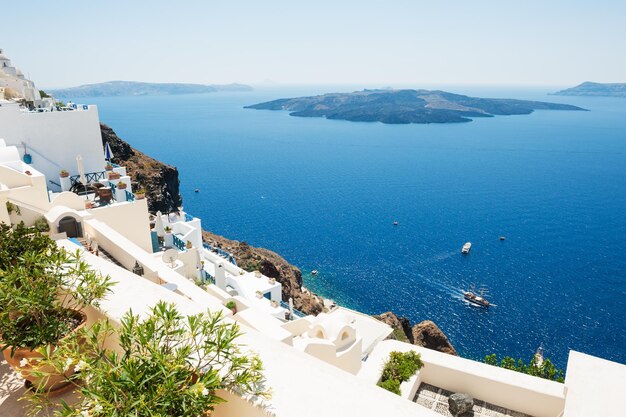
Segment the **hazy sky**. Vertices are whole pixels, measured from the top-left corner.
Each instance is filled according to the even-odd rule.
[[[0,27],[0,48],[41,87],[57,87],[112,80],[132,80],[158,82],[226,83],[237,82],[256,84],[261,82],[322,84],[335,83],[396,85],[471,84],[496,84],[569,85],[588,80],[604,82],[626,82],[626,1],[532,0],[519,1],[371,0],[300,1],[296,0],[219,1],[139,1],[135,0],[79,1],[55,1],[5,2]]]

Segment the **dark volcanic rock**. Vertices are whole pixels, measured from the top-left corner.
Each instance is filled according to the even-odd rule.
[[[445,334],[431,321],[424,321],[411,327],[409,319],[405,317],[398,317],[394,312],[388,312],[374,316],[373,317],[389,325],[394,329],[393,333],[386,339],[393,339],[405,342],[446,353],[456,355],[457,353]]]
[[[413,340],[413,344],[453,355],[458,355],[455,349],[449,341],[447,337],[435,323],[429,320],[425,320],[420,323],[413,326],[412,330]]]
[[[383,322],[387,324],[393,328],[394,332],[386,338],[388,339],[393,339],[406,342],[413,343],[413,337],[410,320],[405,317],[399,317],[392,312],[386,312],[372,317]]]
[[[228,239],[203,230],[203,240],[212,245],[224,249],[233,255],[239,267],[249,272],[257,270],[269,277],[274,278],[282,284],[282,296],[284,300],[293,299],[295,308],[307,314],[318,315],[323,309],[323,302],[322,298],[302,288],[302,272],[296,267],[290,264],[286,260],[276,253],[267,249],[254,247],[242,242]]]
[[[585,110],[579,107],[571,105],[524,100],[479,98],[445,92],[438,90],[407,90],[366,90],[349,93],[334,93],[315,96],[275,100],[244,107],[249,109],[283,110],[290,111],[292,116],[307,117],[322,117],[350,121],[379,122],[391,124],[426,123],[448,123],[469,122],[474,117],[492,117],[496,115],[518,115],[529,114],[536,110]]]
[[[454,416],[460,416],[470,412],[472,409],[474,404],[474,400],[470,395],[462,393],[454,393],[448,398],[449,412]]]
[[[177,210],[182,204],[182,197],[179,191],[179,181],[177,168],[165,164],[152,158],[133,148],[126,142],[117,136],[115,132],[107,125],[101,124],[102,144],[108,142],[114,155],[112,162],[124,166],[134,182],[133,190],[145,189],[148,202],[148,207],[151,212],[161,211],[167,213]]]

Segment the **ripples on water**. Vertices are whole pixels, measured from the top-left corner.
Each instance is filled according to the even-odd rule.
[[[540,342],[558,365],[564,366],[570,348],[626,363],[626,260],[626,228],[623,216],[626,212],[626,100],[552,97],[536,91],[491,91],[482,95],[566,102],[589,108],[591,112],[537,112],[528,116],[514,116],[477,120],[469,124],[394,126],[290,117],[280,112],[243,110],[241,106],[270,99],[314,93],[308,90],[167,97],[126,97],[94,99],[103,119],[134,146],[180,168],[185,209],[202,218],[204,227],[214,232],[277,251],[306,272],[317,268],[319,276],[304,275],[306,286],[345,305],[371,314],[392,310],[415,321],[431,318],[442,328],[462,355],[480,359],[492,352],[530,358]],[[495,307],[485,310],[467,305],[461,293],[473,283],[488,286]],[[465,241],[473,242],[472,253],[462,257],[459,250]]]

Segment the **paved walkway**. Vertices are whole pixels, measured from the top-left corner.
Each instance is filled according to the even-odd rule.
[[[413,401],[420,405],[447,417],[455,417],[449,412],[448,403],[448,397],[453,393],[451,392],[429,384],[422,383]],[[491,404],[481,400],[474,399],[474,406],[471,412],[464,414],[458,417],[533,417],[526,414],[511,410]]]

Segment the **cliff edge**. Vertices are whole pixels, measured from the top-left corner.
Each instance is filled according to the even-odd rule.
[[[439,327],[432,321],[426,320],[412,326],[407,317],[399,317],[392,312],[387,312],[373,317],[384,322],[392,327],[394,331],[388,338],[410,343],[419,346],[458,356],[458,354],[447,337]]]

